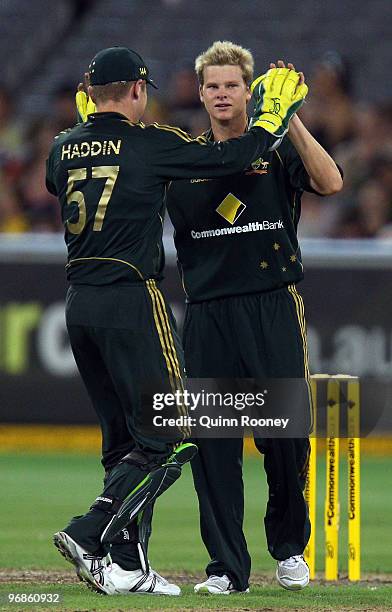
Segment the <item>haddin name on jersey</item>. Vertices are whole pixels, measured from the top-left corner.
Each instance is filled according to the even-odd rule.
[[[122,141],[123,140],[119,139],[117,141],[109,140],[97,141],[99,140],[87,141],[76,143],[63,144],[61,152],[61,160],[67,159],[82,158],[91,156],[108,155],[119,155],[121,147]]]

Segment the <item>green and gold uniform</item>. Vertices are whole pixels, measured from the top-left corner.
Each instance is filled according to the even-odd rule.
[[[62,133],[56,138],[47,161],[47,188],[58,197],[61,207],[68,253],[67,275],[71,285],[67,295],[66,318],[72,349],[81,375],[100,421],[103,435],[103,465],[107,471],[113,469],[123,457],[136,449],[159,465],[186,432],[181,430],[172,440],[157,439],[142,433],[138,425],[141,385],[150,380],[168,380],[172,389],[181,388],[183,372],[183,358],[172,314],[158,286],[164,263],[162,228],[168,182],[172,179],[220,177],[238,172],[269,148],[276,139],[261,128],[256,128],[244,137],[224,143],[207,143],[204,138],[193,139],[180,129],[167,126],[134,124],[118,113],[107,112],[91,114],[86,122]],[[90,513],[77,534],[75,525],[66,531],[90,551],[97,547],[106,519],[95,523]],[[100,497],[109,499],[114,494],[109,485]]]
[[[168,195],[168,210],[174,226],[179,268],[187,298],[183,337],[187,375],[196,378],[308,378],[308,364],[303,301],[295,286],[304,276],[297,234],[302,190],[313,191],[301,159],[286,137],[278,150],[256,157],[246,170],[227,178],[204,180],[191,179],[173,182]],[[242,591],[248,587],[250,559],[242,529],[244,506],[242,474],[243,439],[198,439],[199,453],[191,464],[200,507],[201,535],[211,558],[206,575],[229,575],[235,589]],[[268,548],[274,559],[281,560],[302,553],[309,538],[310,526],[303,491],[307,467],[309,443],[307,439],[270,439],[254,439],[258,450],[263,453],[269,488],[269,498],[265,520]],[[211,130],[205,138],[213,139]]]

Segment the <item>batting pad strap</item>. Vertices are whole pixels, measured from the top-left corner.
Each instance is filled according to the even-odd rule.
[[[118,498],[108,495],[103,496],[98,496],[95,501],[91,506],[90,509],[98,509],[103,511],[108,514],[113,515],[117,513],[120,507],[122,502]]]
[[[126,463],[137,466],[140,469],[144,471],[149,472],[158,467],[162,465],[167,458],[167,456],[157,455],[140,450],[133,450],[121,459],[120,463]]]

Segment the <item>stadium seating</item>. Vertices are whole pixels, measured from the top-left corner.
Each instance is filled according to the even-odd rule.
[[[161,85],[161,96],[167,93],[166,81],[175,68],[182,62],[193,61],[194,57],[215,39],[229,39],[249,47],[254,53],[259,70],[263,70],[268,62],[279,57],[290,58],[308,73],[313,63],[327,50],[334,49],[353,61],[355,92],[373,102],[387,98],[389,83],[387,79],[379,80],[380,71],[392,62],[392,47],[389,43],[385,12],[386,0],[375,0],[371,3],[359,3],[353,0],[331,0],[327,3],[320,0],[304,0],[294,6],[287,0],[276,3],[262,3],[257,0],[226,0],[224,4],[202,0],[100,0],[92,4],[80,20],[69,27],[70,3],[63,0],[52,0],[49,6],[45,0],[4,0],[0,5],[0,52],[9,58],[5,78],[11,85],[21,84],[21,76],[27,83],[29,92],[20,103],[20,111],[24,114],[39,114],[40,108],[44,108],[51,93],[66,80],[73,83],[76,74],[82,75],[90,59],[100,48],[116,44],[129,46],[141,52],[150,64],[154,77]],[[41,62],[40,72],[28,80],[34,63]],[[19,40],[26,40],[27,30],[29,45],[21,45]]]

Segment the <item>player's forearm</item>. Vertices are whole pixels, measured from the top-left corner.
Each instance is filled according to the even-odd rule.
[[[294,116],[290,123],[288,136],[299,154],[310,177],[311,186],[318,192],[324,195],[330,195],[339,192],[344,184],[338,168],[332,158],[316,140],[310,133],[298,117]]]

